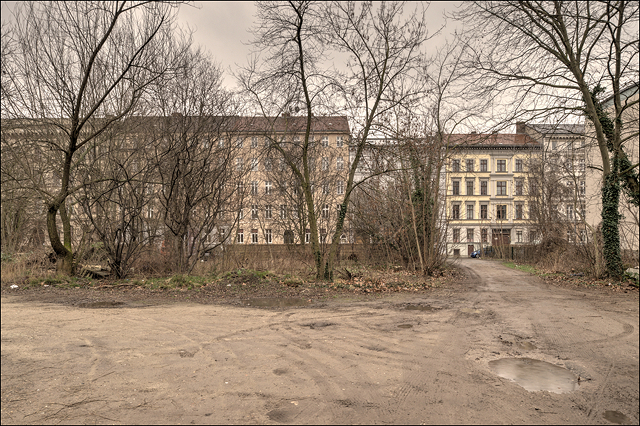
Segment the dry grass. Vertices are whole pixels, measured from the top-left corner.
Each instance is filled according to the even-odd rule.
[[[28,253],[20,253],[11,255],[3,253],[0,277],[0,281],[3,285],[16,282],[22,282],[30,279],[35,276],[45,278],[50,278],[56,275],[55,265],[51,263],[45,250],[36,250]]]

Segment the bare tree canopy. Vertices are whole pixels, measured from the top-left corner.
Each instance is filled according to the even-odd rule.
[[[56,185],[42,186],[33,182],[33,186],[43,197],[47,207],[47,228],[51,244],[58,257],[60,270],[72,274],[73,268],[69,218],[65,206],[67,197],[87,184],[87,180],[78,174],[84,154],[113,123],[133,113],[150,84],[169,76],[181,63],[180,58],[188,43],[176,42],[174,30],[175,3],[135,2],[31,2],[19,5],[15,25],[11,30],[11,48],[6,55],[3,42],[2,105],[2,119],[18,119],[39,125],[42,137],[23,140],[14,134],[3,153],[18,157],[31,154],[35,145],[46,148],[50,155],[51,171],[58,179]],[[59,212],[63,223],[64,243],[60,239],[57,222]]]
[[[265,115],[299,111],[307,120],[307,129],[301,145],[301,162],[297,164],[285,155],[285,151],[278,143],[274,144],[300,182],[304,194],[318,279],[333,279],[333,264],[342,233],[348,205],[354,186],[354,176],[369,136],[384,111],[418,94],[420,88],[411,86],[399,98],[392,96],[392,89],[404,79],[405,85],[411,80],[406,77],[416,76],[422,59],[421,46],[428,38],[423,9],[405,19],[403,13],[404,3],[394,2],[376,4],[349,2],[318,3],[304,1],[284,3],[262,2],[258,5],[260,20],[254,31],[256,51],[262,52],[238,76],[245,95],[256,105],[255,109]],[[351,141],[351,154],[344,193],[341,197],[339,213],[328,254],[321,251],[316,214],[316,204],[310,172],[310,150],[314,143],[310,132],[313,115],[336,115],[346,112],[357,134]],[[335,67],[327,66],[333,56],[347,57],[347,61]]]

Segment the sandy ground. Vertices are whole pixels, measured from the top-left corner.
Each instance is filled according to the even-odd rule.
[[[606,294],[601,290],[573,290],[548,285],[536,278],[486,260],[464,259],[459,263],[469,276],[464,283],[429,293],[401,294],[380,298],[343,298],[302,307],[270,309],[224,305],[206,305],[183,302],[148,305],[134,303],[101,309],[25,300],[22,296],[3,295],[1,303],[2,424],[17,423],[172,423],[191,424],[214,423],[415,423],[581,424],[638,423],[639,381],[638,292]],[[514,381],[498,376],[491,361],[514,358],[544,361],[563,368],[573,376],[571,392],[528,391]],[[534,369],[532,381],[553,379],[557,374]]]

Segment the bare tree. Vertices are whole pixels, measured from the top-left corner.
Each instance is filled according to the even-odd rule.
[[[420,46],[428,39],[423,12],[418,10],[407,19],[402,19],[403,3],[384,3],[375,6],[369,3],[345,3],[315,4],[311,2],[259,3],[260,24],[256,27],[254,44],[266,54],[265,62],[253,61],[239,77],[243,88],[256,102],[262,112],[284,112],[294,103],[300,104],[308,125],[300,145],[301,163],[299,167],[279,143],[273,144],[300,181],[305,198],[317,279],[332,280],[334,264],[342,234],[350,198],[355,185],[354,176],[368,138],[382,112],[405,99],[390,100],[387,95],[394,83],[402,77],[416,72],[421,60]],[[328,253],[322,253],[309,161],[310,148],[315,141],[311,138],[312,117],[345,110],[356,126],[357,135],[351,140],[353,151],[348,167],[348,175]],[[349,57],[343,72],[333,71],[322,62],[330,51]],[[409,90],[407,96],[416,93]]]
[[[584,114],[593,125],[595,138],[601,158],[603,178],[602,192],[604,251],[608,272],[612,277],[620,277],[622,273],[618,227],[619,182],[628,188],[632,199],[638,200],[638,183],[637,166],[626,161],[625,144],[638,135],[623,135],[621,118],[627,109],[637,107],[638,99],[621,97],[625,85],[638,80],[638,2],[621,1],[613,2],[567,2],[555,1],[546,3],[532,2],[476,2],[466,5],[456,16],[463,21],[473,48],[468,65],[476,70],[478,87],[482,94],[498,99],[505,94],[512,104],[520,108],[526,106],[530,115],[542,117],[559,112],[576,116]],[[604,88],[611,92],[613,99],[613,117],[608,121],[598,100],[598,94]]]
[[[149,150],[149,161],[155,165],[156,174],[153,189],[158,201],[158,212],[162,218],[173,267],[181,273],[190,272],[197,262],[227,240],[238,220],[237,213],[242,205],[243,195],[240,184],[246,170],[237,170],[233,161],[240,148],[233,136],[242,132],[243,120],[236,118],[232,96],[221,87],[222,70],[199,50],[193,50],[183,57],[184,65],[170,86],[160,83],[152,85],[153,95],[149,98],[160,117],[152,119],[142,135],[154,149]]]
[[[173,27],[176,4],[169,3],[123,2],[63,2],[29,3],[18,5],[13,33],[16,48],[8,59],[10,63],[2,73],[2,118],[23,119],[39,126],[41,137],[14,138],[11,154],[27,156],[38,150],[48,153],[52,173],[45,185],[33,184],[45,201],[48,234],[51,245],[57,256],[59,271],[69,274],[73,273],[73,250],[71,246],[71,221],[66,206],[67,198],[91,181],[79,174],[78,162],[105,131],[117,121],[132,114],[151,83],[168,76],[176,66],[184,47],[174,41]],[[62,241],[58,228],[58,215],[62,221],[63,235]],[[13,157],[2,161],[18,161]]]

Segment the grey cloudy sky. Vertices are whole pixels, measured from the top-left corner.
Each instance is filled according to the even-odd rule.
[[[194,2],[193,6],[181,5],[178,15],[178,21],[181,26],[188,25],[194,32],[193,36],[195,43],[205,47],[211,54],[214,60],[222,65],[225,70],[224,85],[231,87],[235,85],[235,81],[229,73],[229,69],[235,69],[237,64],[244,65],[252,49],[248,44],[251,39],[250,29],[252,25],[258,18],[256,14],[256,5],[252,2],[219,2]],[[432,2],[427,11],[428,27],[430,32],[434,32],[444,24],[443,11],[453,11],[459,2]],[[427,53],[435,52],[435,48],[444,42],[447,37],[453,32],[453,22],[449,24],[442,34],[431,41],[427,47]],[[410,2],[403,12],[410,13],[415,9],[415,5]]]
[[[189,5],[181,5],[178,14],[178,23],[182,26],[188,26],[194,31],[193,36],[195,43],[200,45],[210,52],[214,60],[222,65],[225,71],[224,85],[230,88],[235,86],[235,81],[229,71],[236,68],[236,64],[245,65],[251,50],[249,43],[251,39],[250,28],[257,19],[256,13],[257,9],[253,2],[231,1],[200,2],[196,1]],[[443,11],[452,12],[460,2],[432,2],[427,11],[428,28],[430,32],[435,32],[444,24]],[[450,21],[446,29],[438,36],[431,40],[425,48],[427,53],[435,53],[435,48],[443,43],[450,36],[454,29],[454,23]],[[2,21],[11,19],[11,11],[17,2],[8,2],[2,1]],[[412,13],[416,5],[409,2],[403,13]]]

